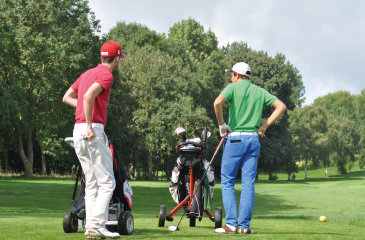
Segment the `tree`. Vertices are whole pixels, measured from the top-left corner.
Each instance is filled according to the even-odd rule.
[[[109,37],[116,41],[124,44],[123,50],[131,57],[123,64],[120,72],[113,86],[118,86],[111,97],[110,112],[124,115],[118,120],[120,126],[126,126],[125,131],[119,129],[113,131],[113,139],[115,131],[120,132],[118,142],[124,142],[131,147],[125,151],[133,160],[125,159],[129,163],[134,162],[132,165],[138,168],[140,159],[147,158],[150,164],[143,164],[149,167],[150,179],[156,168],[163,167],[168,175],[172,173],[170,167],[174,160],[176,139],[173,132],[176,127],[186,125],[188,131],[199,131],[195,128],[209,127],[212,132],[215,128],[209,119],[215,119],[212,103],[222,87],[222,68],[219,63],[223,57],[216,45],[210,55],[206,54],[199,60],[190,62],[190,52],[186,49],[182,55],[178,54],[180,48],[193,49],[193,47],[185,45],[181,39],[190,37],[182,35],[175,38],[174,34],[166,40],[163,34],[158,34],[144,26],[135,23],[127,24],[120,22],[111,30]],[[200,34],[206,37],[203,27],[194,20],[190,19],[174,25],[174,29],[182,29],[193,25],[201,30]],[[190,41],[195,47],[206,48],[199,45],[204,45],[206,41],[196,42]],[[145,130],[149,128],[149,137],[148,141]],[[205,124],[195,119],[204,119]],[[151,139],[158,141],[150,144]],[[165,124],[158,128],[160,122]],[[156,140],[158,136],[162,140]],[[112,123],[115,129],[116,125]]]
[[[331,115],[333,118],[328,126],[328,133],[332,139],[330,140],[332,143],[330,153],[331,151],[336,159],[338,168],[341,173],[346,173],[345,164],[349,163],[349,171],[351,171],[351,167],[355,160],[355,154],[359,153],[363,147],[360,143],[361,136],[361,132],[364,127],[363,122],[364,116],[360,108],[365,108],[361,104],[361,97],[356,98],[346,91],[339,91],[337,92],[328,94],[322,97],[315,99],[313,106],[320,108]],[[357,130],[349,126],[357,126]],[[342,141],[346,138],[346,142]],[[340,136],[343,139],[339,139]],[[336,132],[336,134],[332,133]]]
[[[173,58],[158,50],[154,51],[150,46],[145,46],[132,53],[125,67],[126,71],[121,71],[121,77],[129,86],[130,92],[130,96],[135,106],[132,110],[133,121],[134,125],[133,128],[137,130],[139,136],[142,140],[144,149],[147,153],[148,179],[153,180],[153,159],[157,163],[161,161],[161,156],[169,156],[175,139],[172,131],[178,126],[185,125],[187,130],[210,123],[205,111],[199,108],[195,108],[191,97],[185,96],[181,89],[186,88],[185,83],[180,75],[182,64],[181,60]]]
[[[0,34],[1,38],[0,49],[3,54],[0,59],[1,80],[10,101],[15,102],[16,118],[12,119],[16,132],[19,153],[25,168],[25,175],[29,176],[33,175],[33,159],[34,137],[39,136],[38,141],[48,142],[48,135],[42,135],[39,131],[46,132],[49,125],[57,125],[64,120],[64,112],[72,112],[64,107],[61,102],[62,94],[82,71],[91,66],[89,60],[93,56],[98,53],[99,39],[94,33],[98,28],[98,23],[93,16],[85,1],[77,0],[50,1],[30,0],[1,0],[0,9],[0,17],[1,21]],[[52,121],[43,121],[47,119]]]

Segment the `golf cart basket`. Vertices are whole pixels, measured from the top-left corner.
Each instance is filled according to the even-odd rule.
[[[133,192],[127,180],[127,176],[126,171],[116,150],[113,144],[109,140],[109,147],[112,153],[113,159],[113,169],[116,185],[111,199],[109,205],[108,220],[106,224],[107,229],[113,232],[118,232],[122,235],[131,235],[134,230],[134,221],[131,213]],[[63,220],[63,228],[65,233],[74,233],[78,231],[78,229],[84,229],[86,221],[85,200],[85,177],[80,163],[79,163],[71,205],[71,209],[68,209],[65,214]],[[75,201],[79,178],[81,181],[78,197]],[[65,139],[73,148],[73,138],[71,137]]]
[[[188,218],[190,218],[190,226],[195,227],[197,217],[201,221],[204,212],[210,219],[212,221],[216,223],[216,228],[221,227],[221,208],[216,209],[216,215],[220,215],[217,218],[210,213],[207,208],[211,208],[211,199],[213,196],[215,182],[213,169],[205,158],[204,151],[207,147],[206,141],[208,136],[210,135],[207,128],[204,128],[203,135],[203,141],[199,138],[187,139],[185,129],[179,128],[175,130],[178,135],[183,137],[183,141],[176,146],[179,151],[179,155],[176,161],[176,165],[173,170],[169,190],[174,201],[178,204],[170,213],[166,214],[167,207],[163,204],[160,208],[160,212],[159,227],[164,227],[165,221],[173,221],[173,215],[182,207]]]

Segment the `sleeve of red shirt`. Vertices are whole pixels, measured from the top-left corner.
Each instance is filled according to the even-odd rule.
[[[81,76],[75,81],[76,82],[72,84],[71,87],[72,88],[74,92],[78,93],[78,89]]]
[[[104,89],[104,90],[106,89],[110,89],[113,82],[113,75],[111,74],[103,74],[97,78],[95,82],[99,83]]]

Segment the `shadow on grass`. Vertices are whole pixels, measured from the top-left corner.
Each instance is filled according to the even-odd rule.
[[[269,183],[276,184],[287,184],[300,183],[304,184],[312,182],[325,182],[336,181],[340,181],[347,180],[345,181],[352,180],[364,180],[365,178],[365,171],[360,170],[358,171],[353,171],[349,173],[333,175],[327,178],[323,177],[319,178],[314,178],[308,177],[307,180],[300,179],[288,181],[286,180],[259,180],[254,183],[256,184],[271,184]]]

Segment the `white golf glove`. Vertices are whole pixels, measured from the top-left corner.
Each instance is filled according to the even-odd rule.
[[[223,137],[226,132],[231,132],[231,130],[229,126],[225,123],[224,123],[220,125],[219,126],[220,136]]]

